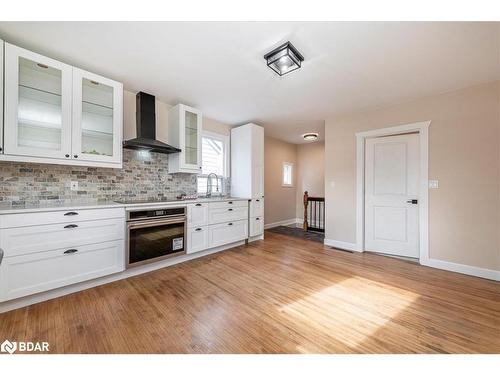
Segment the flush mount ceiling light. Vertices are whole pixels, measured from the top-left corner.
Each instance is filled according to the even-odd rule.
[[[302,135],[303,139],[307,141],[313,141],[317,139],[318,137],[318,133],[306,133]]]
[[[300,68],[301,67],[301,63],[305,59],[289,41],[278,47],[264,56],[267,62],[268,67],[281,76],[285,74],[289,73]]]

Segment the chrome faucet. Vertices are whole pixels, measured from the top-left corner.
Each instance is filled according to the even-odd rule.
[[[212,196],[212,186],[211,179],[212,181],[212,176],[215,176],[216,180],[216,191],[219,192],[219,183],[218,176],[214,173],[210,173],[207,177],[207,184],[206,197],[209,198]]]

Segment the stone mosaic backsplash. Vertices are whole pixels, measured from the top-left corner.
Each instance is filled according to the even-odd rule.
[[[36,204],[46,201],[89,200],[110,200],[128,198],[146,199],[157,198],[173,199],[181,193],[190,195],[196,193],[197,187],[196,175],[188,174],[168,174],[168,154],[148,153],[123,149],[123,168],[119,169],[24,163],[0,162],[0,201],[9,202],[13,205]],[[71,181],[78,181],[78,190],[72,192],[70,188]]]

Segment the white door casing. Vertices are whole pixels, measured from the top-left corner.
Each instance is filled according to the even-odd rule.
[[[377,138],[366,139],[365,162],[365,250],[406,257],[419,258],[419,214],[418,205],[411,202],[419,199],[419,134],[408,134]]]

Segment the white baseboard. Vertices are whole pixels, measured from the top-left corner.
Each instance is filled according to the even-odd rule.
[[[426,266],[469,275],[497,281],[500,281],[500,271],[488,269],[472,266],[456,263],[435,259],[428,259],[424,260],[420,260],[420,264]]]
[[[244,240],[191,254],[187,254],[148,264],[127,269],[121,272],[71,285],[39,293],[0,303],[0,313],[20,308],[73,293],[105,284],[142,274],[153,271],[187,261],[246,244]]]
[[[294,224],[297,224],[302,222],[302,220],[298,218],[292,218],[294,219],[289,219],[277,222],[265,224],[264,229],[268,229],[279,226],[286,226]]]
[[[358,252],[362,252],[362,250],[358,249],[357,244],[355,243],[346,242],[330,239],[324,238],[324,243],[325,245],[341,249],[346,250]]]

